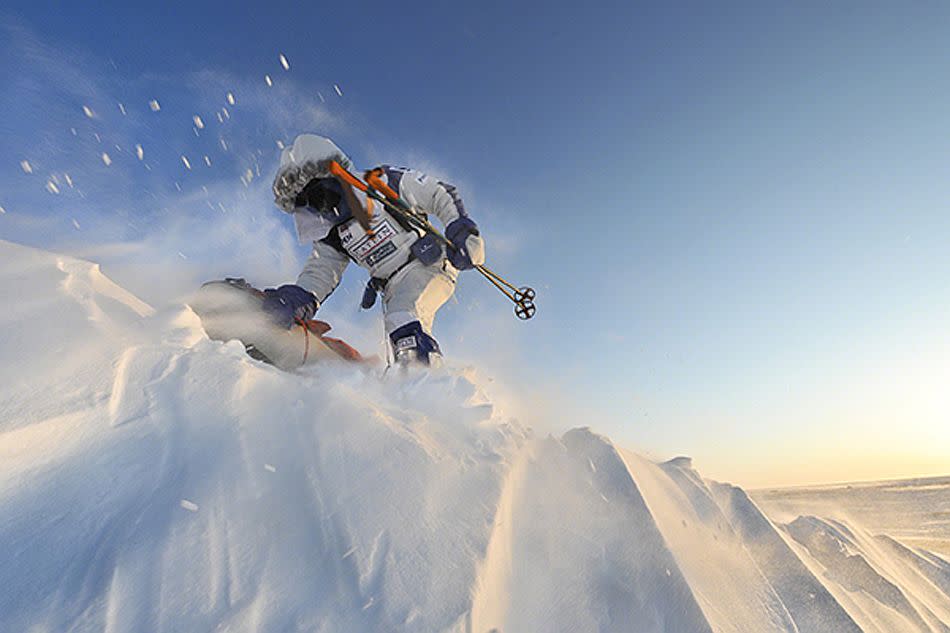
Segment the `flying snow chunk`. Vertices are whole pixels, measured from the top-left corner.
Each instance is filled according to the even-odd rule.
[[[289,62],[285,56],[285,55],[281,53],[279,57],[280,62],[285,71],[289,70],[290,68]]]
[[[158,112],[161,108],[159,102],[156,100],[150,100],[149,105],[150,109],[154,112]]]
[[[87,106],[83,104],[83,111],[85,115],[89,118],[94,118],[94,114],[92,110]]]
[[[334,88],[338,96],[342,97],[343,95],[343,93],[340,88],[337,84],[334,84]]]
[[[186,255],[180,251],[177,252],[177,253],[181,259],[186,260],[188,259]]]
[[[61,192],[57,186],[52,180],[48,180],[46,184],[46,189],[51,193],[55,194],[59,194]]]
[[[6,211],[4,207],[2,206],[0,206],[0,215],[5,214],[6,214]]]
[[[264,464],[264,469],[268,471],[268,472],[275,473],[276,469],[273,465],[269,464]]]
[[[204,155],[204,161],[208,167],[211,167],[212,163],[210,158],[206,155]]]
[[[69,187],[72,188],[74,187],[74,183],[72,179],[69,174],[64,172],[64,177]]]
[[[74,136],[78,136],[78,132],[77,132],[76,128],[72,127],[71,129],[70,127],[71,134]]]
[[[321,102],[321,103],[325,103],[326,100],[325,99],[321,92],[318,91],[317,94]]]
[[[185,499],[180,499],[180,507],[186,510],[193,512],[198,512],[199,506],[193,502],[189,500]]]
[[[33,170],[32,165],[27,160],[23,160],[19,163],[22,169],[26,174],[32,174]]]
[[[205,125],[203,121],[200,116],[196,114],[196,115],[193,116],[193,121],[196,128],[200,129],[204,129]]]
[[[281,140],[277,140],[276,143],[277,147],[282,150],[285,148],[285,145],[283,141]]]
[[[78,230],[82,229],[78,221],[74,218],[73,217],[72,222],[73,226]]]
[[[101,155],[101,159],[103,163],[107,166],[110,166],[112,163],[111,157],[106,153],[104,151]]]
[[[185,155],[181,155],[181,160],[186,168],[190,171],[192,169],[191,165],[188,159]]]
[[[127,115],[127,113],[126,109],[122,103],[118,103],[118,108],[120,112],[123,116]]]
[[[273,86],[273,82],[271,77],[269,76],[271,75],[265,75],[264,79],[268,87],[272,87]]]
[[[232,93],[228,92],[226,97],[229,105],[234,106],[235,104],[235,99]]]
[[[138,158],[140,161],[144,159],[144,150],[141,144],[136,144],[135,146],[136,154]]]

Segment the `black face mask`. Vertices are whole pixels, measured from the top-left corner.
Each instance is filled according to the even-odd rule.
[[[307,208],[313,212],[330,218],[339,217],[341,220],[348,210],[342,200],[342,190],[338,181],[334,178],[316,178],[311,180],[297,196],[295,200],[295,206]]]

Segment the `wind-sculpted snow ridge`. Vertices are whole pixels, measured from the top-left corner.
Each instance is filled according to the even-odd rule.
[[[782,525],[770,521],[741,489],[704,480],[685,457],[658,465],[585,428],[556,437],[538,437],[484,397],[473,372],[452,369],[408,376],[335,362],[288,374],[249,358],[238,343],[209,342],[185,306],[156,312],[108,280],[94,264],[0,242],[0,288],[12,301],[0,336],[0,631],[292,631],[536,632],[557,631],[736,632],[947,631],[950,614],[950,563],[936,555],[830,520],[806,517]]]

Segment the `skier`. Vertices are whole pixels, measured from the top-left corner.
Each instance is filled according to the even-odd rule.
[[[290,328],[296,319],[309,320],[338,285],[350,260],[368,270],[371,276],[363,296],[362,309],[370,309],[382,293],[385,328],[397,364],[438,364],[441,360],[441,350],[431,331],[436,312],[454,293],[458,272],[484,264],[485,248],[476,223],[469,218],[455,187],[415,170],[382,166],[383,181],[417,209],[435,215],[445,227],[444,236],[454,248],[446,248],[427,233],[419,231],[328,171],[330,160],[352,172],[352,162],[330,139],[312,134],[301,134],[282,154],[273,189],[278,208],[293,215],[299,240],[303,244],[313,243],[313,250],[295,283],[265,290],[264,309],[279,326]]]

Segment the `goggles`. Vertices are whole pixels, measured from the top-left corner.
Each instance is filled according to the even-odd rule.
[[[348,208],[343,199],[343,192],[340,184],[335,178],[327,177],[325,178],[314,178],[306,185],[294,199],[294,209],[296,213],[303,209],[325,217],[330,220],[341,221],[348,219],[351,215]]]

